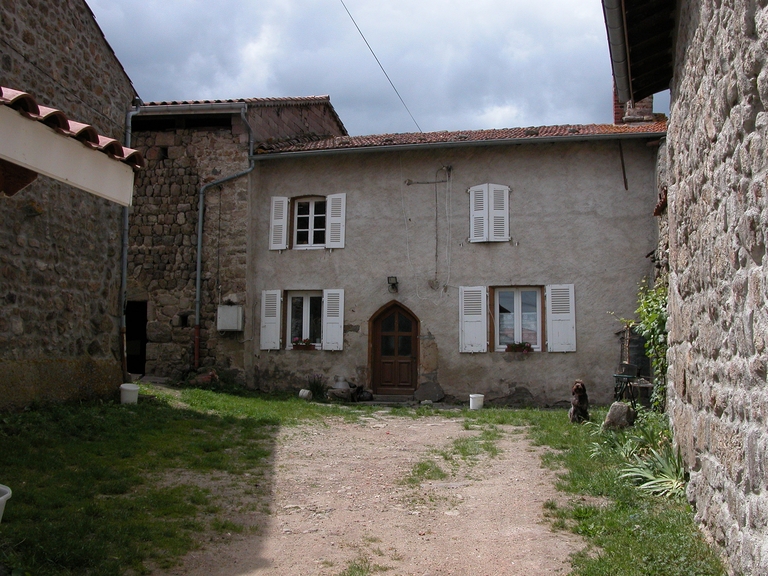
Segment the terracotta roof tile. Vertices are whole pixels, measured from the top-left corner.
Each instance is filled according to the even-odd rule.
[[[257,153],[270,154],[297,152],[328,151],[347,149],[360,149],[396,146],[421,146],[425,147],[466,143],[470,144],[495,143],[518,143],[526,141],[534,143],[538,140],[559,139],[588,139],[601,137],[641,135],[646,134],[650,137],[660,137],[666,133],[667,124],[664,120],[639,124],[609,124],[563,125],[496,129],[430,132],[426,133],[405,133],[358,136],[344,136],[331,138],[265,142],[260,145]]]
[[[9,88],[0,86],[0,104],[17,110],[20,114],[49,126],[64,136],[76,139],[91,147],[100,151],[117,160],[125,163],[136,169],[144,166],[144,159],[138,151],[124,147],[116,140],[99,134],[93,126],[71,120],[62,112],[56,109],[39,105],[30,94]]]

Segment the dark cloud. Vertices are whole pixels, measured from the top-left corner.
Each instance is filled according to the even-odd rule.
[[[344,0],[417,121],[424,131],[611,121],[611,75],[600,1],[577,0],[392,0]],[[229,98],[328,94],[351,134],[413,131],[417,130],[338,0],[276,0],[258,3],[244,0],[146,0],[140,3],[124,0],[87,0],[104,32],[144,100]]]

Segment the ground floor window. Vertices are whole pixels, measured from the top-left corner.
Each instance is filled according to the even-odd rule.
[[[321,291],[303,291],[301,292],[288,292],[287,324],[289,328],[289,336],[286,348],[291,349],[294,343],[306,343],[307,340],[319,348],[322,342],[322,323],[323,297]]]
[[[505,351],[508,344],[525,343],[530,344],[534,351],[541,351],[542,332],[541,325],[541,289],[536,287],[508,287],[496,289],[494,306],[495,316],[495,351]]]

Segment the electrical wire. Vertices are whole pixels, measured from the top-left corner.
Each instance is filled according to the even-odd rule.
[[[407,105],[392,81],[367,40],[343,0],[339,0],[363,39],[371,53],[387,79],[403,105],[420,133],[423,132]]]

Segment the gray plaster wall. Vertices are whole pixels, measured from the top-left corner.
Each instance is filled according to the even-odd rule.
[[[437,382],[449,398],[466,401],[469,393],[486,393],[486,402],[548,406],[568,402],[573,379],[584,378],[593,402],[607,403],[612,399],[613,377],[619,360],[618,317],[632,317],[639,282],[652,273],[652,264],[645,256],[655,248],[657,239],[652,213],[656,200],[654,169],[656,149],[642,140],[622,142],[629,190],[624,189],[618,141],[559,143],[399,152],[359,153],[261,161],[252,183],[252,263],[248,265],[249,315],[257,329],[247,344],[252,360],[253,385],[263,389],[302,387],[308,374],[339,375],[363,385],[370,381],[369,322],[376,311],[395,298],[420,318],[421,350],[419,382]],[[497,352],[459,354],[459,286],[542,286],[563,283],[575,284],[577,345],[576,353],[536,353],[520,356]],[[345,290],[344,351],[259,351],[260,302],[262,290],[313,290],[338,287]],[[346,248],[333,250],[268,250],[270,196],[325,195],[346,192]],[[510,186],[511,241],[502,243],[469,243],[469,187],[488,182]],[[405,181],[426,182],[445,179],[444,166],[452,166],[450,183],[405,185]],[[400,281],[398,294],[389,293],[386,278],[393,275]]]
[[[0,391],[0,407],[18,408],[34,401],[59,400],[114,394],[122,379],[118,343],[121,211],[120,206],[41,176],[34,183],[11,198],[0,196]],[[102,134],[123,140],[125,114],[135,93],[130,82],[82,0],[43,1],[17,0],[0,3],[0,84],[31,93],[39,103],[62,110],[72,119],[91,124]]]
[[[696,507],[696,518],[725,552],[733,574],[768,574],[768,390],[766,379],[768,352],[768,310],[766,303],[765,232],[768,221],[766,194],[768,119],[768,9],[762,1],[725,2],[684,0],[680,2],[667,153],[669,196],[670,291],[669,298],[669,408],[676,440],[692,473],[687,495]]]

